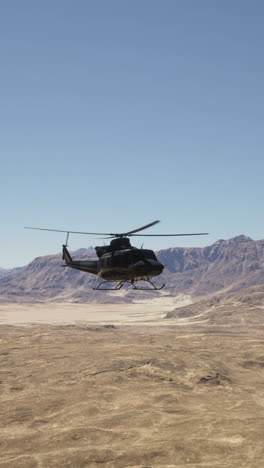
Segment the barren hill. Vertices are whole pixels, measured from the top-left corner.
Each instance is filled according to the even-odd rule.
[[[156,284],[166,283],[166,293],[172,295],[183,292],[195,296],[201,296],[220,291],[230,292],[240,290],[255,285],[264,284],[264,240],[255,241],[242,235],[228,240],[220,240],[205,248],[170,248],[157,252],[158,257],[165,266],[164,274],[155,279]],[[135,292],[125,288],[119,292],[96,292],[91,289],[99,281],[96,276],[62,267],[61,253],[37,258],[22,270],[0,278],[0,295],[1,301],[23,302],[46,301],[64,301],[85,302],[89,301],[108,302],[119,302],[123,301],[130,302],[135,296]],[[93,248],[80,249],[72,254],[74,258],[79,259],[96,258]],[[152,293],[142,291],[137,293],[137,297],[143,298]]]
[[[200,300],[190,305],[178,308],[167,314],[165,319],[177,319],[178,323],[183,325],[194,324],[201,326],[205,325],[206,327],[215,325],[223,327],[227,325],[235,330],[242,326],[247,328],[254,327],[264,330],[264,285],[258,285],[234,293],[213,295],[212,297]],[[264,367],[264,357],[261,365]]]

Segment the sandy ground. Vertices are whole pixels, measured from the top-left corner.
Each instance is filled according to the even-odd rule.
[[[164,325],[163,319],[167,312],[168,312],[176,307],[180,307],[192,303],[191,297],[186,295],[179,295],[174,298],[168,297],[160,297],[132,304],[97,304],[93,303],[89,304],[64,303],[22,304],[0,304],[0,324],[10,324],[14,325],[21,324],[45,323],[52,324],[66,324],[93,323],[121,325],[122,324],[135,324]]]
[[[264,332],[255,328],[212,327],[204,328],[191,324],[177,326],[177,318],[172,321],[173,326],[163,319],[169,305],[152,304],[149,308],[145,305],[89,306],[70,304],[17,306],[8,304],[0,307],[0,447],[0,468],[62,468],[66,467],[143,468],[262,468],[264,458]]]

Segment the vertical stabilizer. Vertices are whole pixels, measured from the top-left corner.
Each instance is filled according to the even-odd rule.
[[[72,258],[67,249],[66,245],[63,245],[63,252],[62,259],[65,260],[66,264],[68,265],[72,263]]]

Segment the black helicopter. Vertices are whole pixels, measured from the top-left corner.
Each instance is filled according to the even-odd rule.
[[[205,235],[209,233],[173,234],[136,234],[139,232],[157,224],[158,220],[139,228],[123,233],[97,233],[50,229],[30,227],[26,227],[26,229],[33,229],[67,233],[66,242],[63,246],[63,254],[62,258],[67,263],[63,266],[72,268],[97,275],[103,280],[93,289],[98,290],[120,290],[125,283],[130,283],[135,290],[161,290],[165,285],[158,287],[149,279],[162,273],[164,266],[158,260],[155,254],[152,250],[134,247],[130,243],[129,237],[134,236],[146,236],[150,237],[163,236],[182,236]],[[105,235],[107,239],[112,239],[109,245],[99,246],[95,247],[98,260],[81,261],[73,260],[67,248],[70,234]],[[134,283],[141,280],[146,281],[151,287],[146,288],[138,287]],[[119,282],[115,287],[100,287],[110,282]]]

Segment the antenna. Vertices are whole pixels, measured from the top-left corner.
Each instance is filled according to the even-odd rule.
[[[68,244],[68,241],[70,232],[67,232],[66,241],[65,245],[67,248]]]

